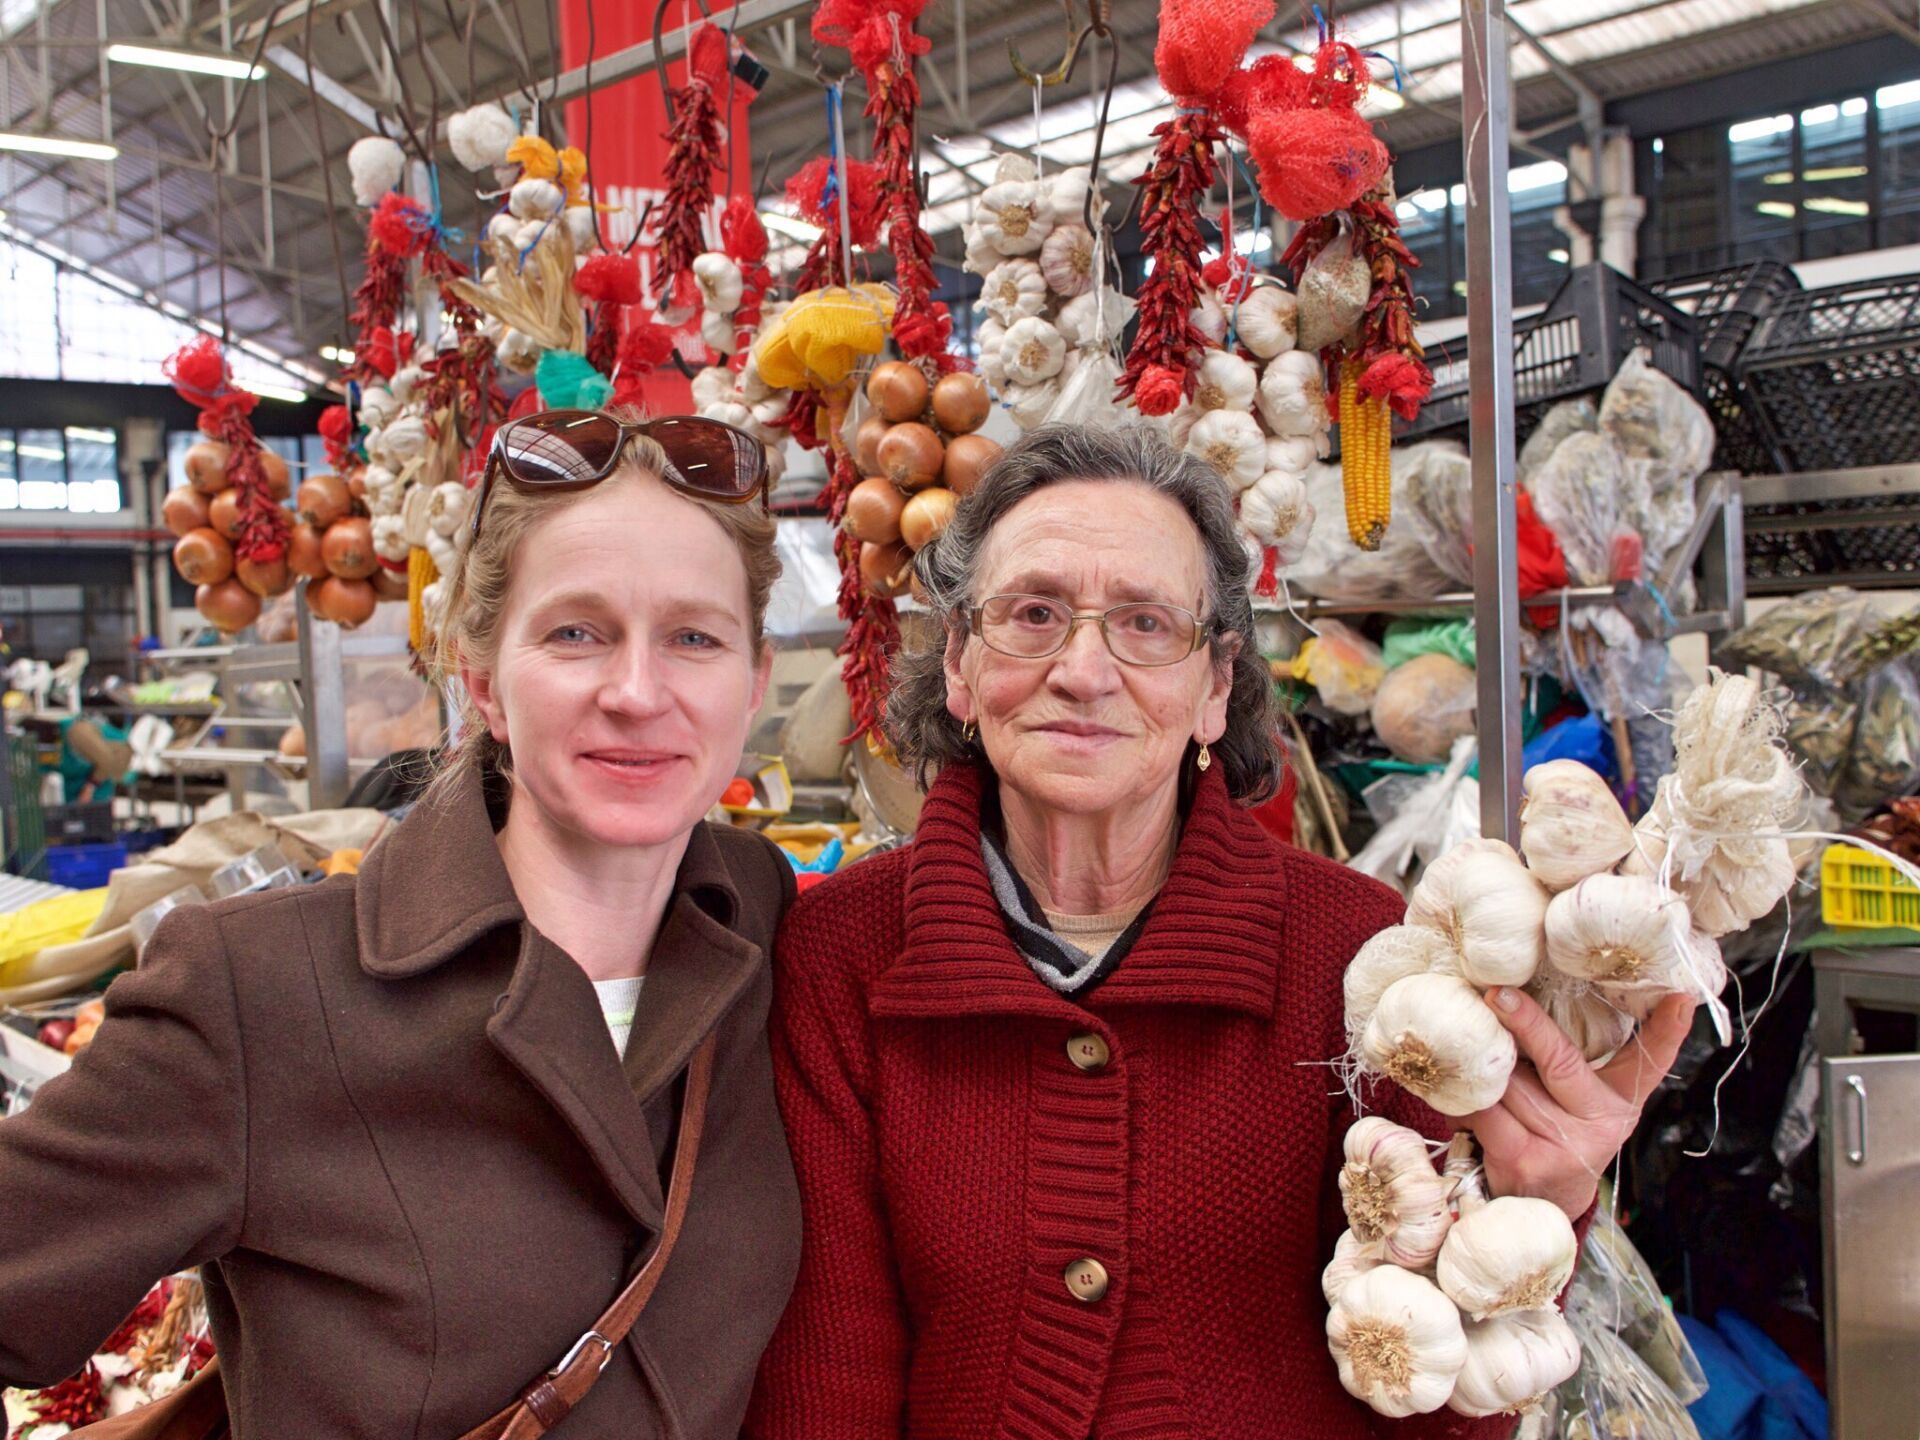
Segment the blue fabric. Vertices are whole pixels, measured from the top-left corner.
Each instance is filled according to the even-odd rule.
[[[1590,713],[1566,721],[1542,732],[1523,748],[1523,764],[1525,768],[1556,759],[1569,759],[1577,761],[1596,771],[1611,783],[1618,779],[1618,770],[1612,733],[1608,724],[1597,714]]]
[[[1763,1414],[1785,1417],[1791,1428],[1765,1431],[1768,1440],[1777,1434],[1797,1440],[1827,1440],[1830,1430],[1827,1403],[1815,1385],[1763,1331],[1737,1312],[1723,1309],[1715,1315],[1715,1327],[1765,1391]]]
[[[1755,1420],[1764,1397],[1761,1385],[1717,1330],[1691,1316],[1681,1315],[1677,1317],[1708,1381],[1708,1392],[1686,1408],[1704,1440],[1761,1440],[1755,1429]]]

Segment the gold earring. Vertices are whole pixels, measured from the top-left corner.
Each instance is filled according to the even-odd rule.
[[[970,745],[974,742],[977,731],[977,727],[975,721],[969,720],[963,724],[961,735],[963,744]]]
[[[1196,764],[1199,771],[1204,772],[1210,767],[1211,759],[1209,748],[1207,743],[1203,741],[1200,746],[1196,759]]]

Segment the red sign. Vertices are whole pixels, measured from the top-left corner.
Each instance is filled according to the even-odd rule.
[[[650,69],[596,91],[584,100],[569,102],[565,118],[568,140],[586,153],[595,202],[614,208],[602,215],[601,232],[606,244],[621,248],[631,239],[649,207],[664,200],[668,124],[657,71]],[[585,66],[590,55],[597,63],[651,37],[655,5],[639,0],[619,5],[594,4],[594,0],[559,0],[562,58],[568,70]],[[719,97],[730,167],[714,177],[715,201],[703,227],[708,245],[720,248],[718,221],[730,193],[750,194],[752,182],[747,120],[751,89],[732,81],[732,94]],[[653,414],[683,412],[691,408],[690,385],[670,367],[646,380],[645,402]],[[684,0],[669,0],[661,26],[668,35],[701,16],[698,7]],[[645,295],[652,296],[654,251],[644,240],[632,253],[639,259]],[[693,326],[681,342],[682,351],[697,365],[708,355]],[[677,88],[686,81],[686,66],[682,58],[666,66],[668,83]],[[724,27],[726,10],[716,5],[713,18]]]

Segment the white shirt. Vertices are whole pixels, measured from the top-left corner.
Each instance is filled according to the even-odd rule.
[[[637,1002],[645,976],[618,979],[592,981],[617,1052],[623,1057],[637,1010]]]

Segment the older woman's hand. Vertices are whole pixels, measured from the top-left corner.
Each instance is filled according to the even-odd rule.
[[[1669,1071],[1690,1028],[1696,1003],[1683,995],[1664,998],[1630,1043],[1605,1066],[1595,1070],[1541,1007],[1522,991],[1501,987],[1489,992],[1488,1002],[1516,1040],[1524,1063],[1517,1067],[1499,1104],[1466,1118],[1482,1147],[1489,1188],[1494,1195],[1520,1195],[1551,1200],[1577,1220],[1593,1203],[1599,1179],[1636,1126],[1646,1100]]]

